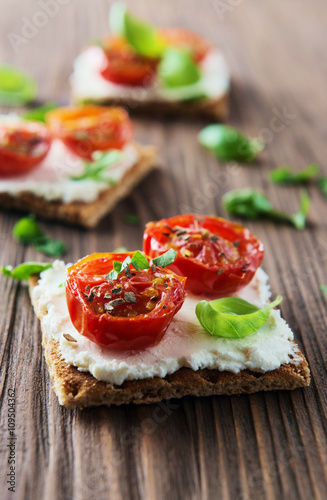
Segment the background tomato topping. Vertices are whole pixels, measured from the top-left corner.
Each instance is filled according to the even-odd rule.
[[[68,273],[66,285],[66,296],[69,313],[73,324],[80,334],[99,344],[103,345],[113,350],[129,350],[142,349],[156,344],[160,341],[173,317],[183,304],[185,297],[184,286],[185,278],[181,278],[168,270],[153,266],[148,269],[138,271],[130,264],[128,273],[125,269],[119,274],[117,279],[110,279],[106,277],[113,268],[113,261],[123,262],[127,256],[132,257],[135,252],[119,253],[92,254],[79,261],[68,269]]]
[[[101,75],[106,79],[114,83],[125,85],[138,86],[147,86],[151,84],[156,73],[156,68],[158,63],[158,59],[152,59],[136,54],[124,38],[119,36],[110,36],[103,44],[103,49],[106,56],[106,64],[101,71]]]
[[[192,55],[195,62],[199,63],[206,56],[209,51],[211,47],[210,43],[201,35],[185,28],[175,27],[168,27],[166,28],[160,28],[159,31],[160,35],[167,44],[169,46],[181,49],[186,49],[190,51]]]
[[[144,233],[143,247],[146,254],[153,258],[166,252],[169,248],[173,248],[177,254],[173,264],[168,267],[178,274],[187,277],[185,288],[195,294],[206,293],[214,293],[221,296],[232,294],[249,283],[253,277],[255,272],[262,262],[264,251],[263,244],[247,229],[242,226],[217,217],[182,215],[166,219],[148,223]]]
[[[0,176],[13,176],[25,174],[34,168],[44,159],[50,149],[51,141],[51,137],[49,131],[44,125],[34,122],[29,122],[19,121],[16,123],[8,123],[2,122],[0,125]]]
[[[112,149],[122,149],[124,145],[133,138],[134,131],[132,123],[127,113],[123,108],[117,107],[107,107],[92,105],[86,105],[79,107],[61,107],[47,113],[46,120],[53,135],[62,140],[67,147],[74,153],[83,158],[91,160],[93,151],[106,151]]]

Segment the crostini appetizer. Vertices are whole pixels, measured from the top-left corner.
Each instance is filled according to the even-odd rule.
[[[144,252],[91,254],[73,265],[57,260],[39,275],[30,276],[30,294],[35,311],[41,322],[46,359],[60,404],[69,408],[131,403],[150,403],[173,397],[252,393],[261,390],[293,389],[309,385],[310,375],[307,363],[294,341],[292,332],[276,308],[283,298],[277,297],[272,303],[267,274],[260,268],[263,257],[263,245],[251,232],[241,226],[216,217],[198,217],[186,215],[148,224],[144,236]]]
[[[137,183],[156,166],[157,156],[154,146],[145,146],[135,142],[133,124],[124,108],[89,105],[78,107],[63,107],[54,109],[45,115],[46,124],[22,120],[18,115],[0,115],[0,206],[6,209],[18,209],[46,218],[91,228],[97,225],[100,220],[113,209],[119,200],[129,194]]]
[[[203,115],[220,120],[226,118],[228,111],[229,74],[222,52],[203,36],[185,28],[179,27],[158,28],[136,18],[127,9],[124,4],[117,2],[111,8],[109,17],[111,33],[103,39],[88,45],[76,59],[74,65],[74,71],[71,77],[72,91],[72,98],[75,103],[121,104],[131,109],[162,114]]]

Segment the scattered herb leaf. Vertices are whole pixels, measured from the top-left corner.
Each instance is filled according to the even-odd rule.
[[[84,162],[85,168],[84,172],[78,176],[72,176],[71,180],[77,181],[84,180],[91,180],[99,182],[106,182],[113,186],[114,186],[118,183],[107,175],[109,168],[121,161],[124,155],[121,151],[117,150],[111,150],[107,152],[95,151],[92,156],[94,161],[90,162]]]
[[[225,209],[229,215],[244,218],[252,219],[254,220],[260,218],[261,216],[277,220],[291,223],[299,230],[304,230],[306,219],[310,205],[310,200],[307,191],[301,191],[300,210],[294,214],[288,214],[284,212],[275,210],[271,202],[263,193],[252,188],[244,188],[246,189],[233,190],[225,194],[222,201]]]
[[[33,121],[37,121],[45,123],[45,117],[48,112],[60,106],[54,102],[48,102],[50,103],[45,103],[44,105],[36,107],[25,112],[21,117],[25,120]]]
[[[278,296],[273,302],[268,304],[261,309],[248,302],[238,297],[228,297],[215,300],[208,302],[204,300],[198,303],[196,307],[196,315],[202,327],[212,335],[221,337],[232,338],[241,338],[254,333],[262,327],[267,321],[273,308],[280,304],[282,297]]]
[[[327,176],[323,177],[321,177],[317,180],[317,184],[319,188],[322,193],[326,198],[327,200]]]
[[[59,240],[55,240],[45,234],[36,220],[34,214],[19,220],[13,228],[12,233],[19,243],[30,244],[38,251],[48,256],[55,257],[61,257],[66,253],[67,249],[65,243]]]
[[[134,214],[127,214],[124,219],[124,222],[129,225],[139,225],[140,223],[140,217],[138,215]]]
[[[250,163],[254,161],[260,151],[264,149],[264,143],[257,138],[251,139],[235,128],[221,124],[211,124],[202,129],[198,136],[200,144],[212,151],[218,159],[229,161],[235,161],[243,163]]]
[[[158,73],[164,85],[168,87],[178,87],[186,85],[190,85],[200,80],[201,73],[197,65],[195,64],[189,51],[173,48],[169,48],[164,53],[158,68]]]
[[[120,246],[122,247],[119,247],[113,250],[113,253],[124,253],[128,251],[126,247],[124,246]]]
[[[319,173],[320,168],[318,164],[313,163],[301,171],[293,172],[289,166],[284,166],[273,170],[269,173],[269,177],[272,182],[279,184],[286,184],[288,185],[293,184],[297,184],[306,183],[313,178]]]
[[[6,66],[0,66],[0,105],[17,106],[22,106],[35,100],[37,93],[37,85],[34,79],[22,71],[14,67],[4,65]]]
[[[19,265],[15,268],[9,265],[1,267],[1,271],[4,276],[19,280],[27,280],[30,276],[35,274],[39,274],[43,271],[53,266],[51,263],[26,262]]]
[[[169,250],[160,256],[157,257],[152,259],[153,264],[160,267],[166,267],[173,263],[175,259],[177,254],[176,253],[173,249],[169,249]]]
[[[24,243],[28,244],[33,243],[37,239],[44,236],[43,231],[36,220],[35,215],[31,215],[22,218],[13,226],[12,234],[20,243]]]
[[[320,288],[324,295],[327,297],[327,285],[320,285]]]

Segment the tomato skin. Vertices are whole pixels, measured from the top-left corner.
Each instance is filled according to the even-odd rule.
[[[103,44],[103,49],[106,56],[106,63],[101,71],[101,75],[107,80],[117,84],[133,86],[149,86],[152,82],[156,73],[156,69],[158,64],[158,59],[152,59],[141,56],[135,53],[123,37],[117,36],[110,36]]]
[[[21,175],[28,173],[32,170],[45,158],[49,151],[51,144],[51,137],[49,131],[44,125],[34,122],[29,122],[19,121],[14,123],[9,123],[2,122],[0,125],[0,176],[5,177]]]
[[[134,130],[132,123],[127,113],[123,108],[117,107],[107,107],[92,105],[87,105],[78,107],[69,106],[57,108],[47,113],[46,120],[53,135],[63,141],[67,148],[77,155],[88,160],[92,160],[92,155],[94,151],[106,151],[112,149],[120,149],[133,138]]]
[[[214,294],[218,296],[225,296],[234,293],[249,283],[252,279],[263,258],[264,252],[263,244],[247,229],[240,225],[218,217],[196,216],[190,214],[177,216],[157,222],[151,222],[146,225],[143,241],[143,251],[152,258],[163,254],[170,248],[174,248],[177,254],[174,263],[168,267],[177,274],[187,277],[185,289],[195,294]],[[197,258],[191,254],[188,258],[181,251],[191,253],[190,249],[194,243],[192,238],[185,243],[174,245],[174,236],[169,236],[170,231],[168,227],[173,229],[177,226],[183,228],[191,228],[196,232],[196,223],[200,229],[209,231],[212,236],[205,241],[199,240],[200,249]],[[217,242],[212,242],[210,238],[214,237],[218,236]],[[219,253],[222,244],[224,253]]]
[[[168,27],[166,28],[160,28],[159,31],[160,35],[167,44],[167,45],[175,48],[186,49],[190,51],[192,55],[195,62],[198,63],[202,61],[205,57],[211,48],[210,43],[201,35],[186,28],[176,27]]]
[[[116,253],[92,254],[79,261],[68,269],[68,274],[66,284],[66,299],[71,321],[79,333],[87,337],[92,341],[113,350],[139,350],[156,344],[161,340],[173,317],[183,304],[185,298],[184,285],[185,281],[170,271],[156,268],[158,273],[168,277],[166,279],[169,284],[152,310],[146,314],[140,314],[134,317],[112,316],[106,313],[102,314],[95,314],[89,302],[83,293],[87,285],[92,286],[110,283],[105,277],[112,268],[112,264],[114,260],[122,261],[128,256],[132,257],[134,252],[115,254]],[[112,280],[115,286],[126,282],[124,275],[121,280]],[[137,287],[139,282],[135,281]],[[132,265],[131,270],[135,271]]]

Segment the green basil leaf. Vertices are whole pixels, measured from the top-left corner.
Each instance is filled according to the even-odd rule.
[[[22,106],[35,100],[37,93],[37,85],[34,79],[22,71],[10,66],[0,66],[0,105],[17,106]]]
[[[318,186],[323,195],[327,198],[327,177],[320,177],[317,181]]]
[[[113,186],[117,185],[117,182],[111,178],[107,174],[111,167],[121,161],[124,157],[124,153],[119,150],[111,150],[107,152],[98,151],[94,152],[92,156],[95,161],[89,162],[84,162],[85,170],[81,175],[77,176],[72,176],[71,180],[77,181],[84,180],[92,180],[98,182],[106,182]]]
[[[304,189],[301,193],[300,211],[294,214],[289,214],[274,209],[270,201],[263,193],[252,188],[244,188],[246,189],[232,190],[224,195],[222,201],[224,207],[228,214],[233,216],[255,220],[261,217],[265,217],[281,221],[290,223],[295,226],[298,230],[303,230],[305,227],[306,217],[310,207],[310,200],[307,192]]]
[[[12,232],[13,236],[21,243],[25,243],[28,244],[33,243],[34,240],[43,236],[44,236],[43,231],[36,220],[34,215],[27,216],[29,217],[24,217],[17,222],[14,226]]]
[[[246,136],[235,128],[221,124],[211,124],[200,131],[198,138],[200,144],[212,151],[218,159],[229,161],[235,161],[243,163],[250,163],[254,161],[260,151],[264,149],[264,142],[258,139],[251,139]]]
[[[132,256],[131,263],[138,272],[141,269],[147,269],[150,267],[148,261],[140,251],[138,251]]]
[[[127,214],[124,218],[124,222],[129,225],[135,226],[140,224],[140,217],[136,214]]]
[[[1,271],[6,277],[10,277],[14,279],[21,280],[27,280],[30,276],[35,274],[39,274],[43,271],[53,266],[51,263],[26,262],[19,265],[15,268],[11,266],[2,266]]]
[[[299,230],[303,230],[305,227],[306,222],[306,218],[310,208],[310,199],[308,194],[306,190],[302,190],[301,193],[300,206],[300,210],[296,213],[289,216],[289,221]]]
[[[320,285],[320,288],[324,295],[327,297],[327,285]]]
[[[38,238],[32,242],[34,249],[48,256],[55,257],[60,257],[66,254],[67,248],[64,242],[60,240],[55,240],[45,235]]]
[[[165,86],[170,87],[178,87],[192,84],[200,80],[201,74],[199,67],[195,64],[189,51],[173,48],[169,48],[164,51],[161,61],[158,67],[158,74]]]
[[[156,58],[161,56],[165,46],[165,44],[155,27],[154,27],[149,23],[139,19],[134,16],[128,11],[126,6],[121,2],[115,2],[110,9],[109,18],[110,29],[114,33],[122,35],[134,50],[134,51],[143,56],[151,58]]]
[[[45,117],[48,112],[60,106],[59,105],[59,104],[53,102],[49,102],[41,106],[29,110],[22,115],[23,120],[33,121],[37,121],[45,123]]]
[[[196,307],[196,315],[202,327],[212,335],[227,338],[242,338],[254,333],[260,329],[267,321],[273,308],[277,306],[282,301],[282,297],[278,296],[272,303],[268,304],[261,309],[248,302],[240,298],[234,297],[229,297],[215,300],[208,302],[204,300],[198,303]]]
[[[251,219],[256,219],[265,214],[269,215],[269,213],[273,210],[273,206],[269,200],[263,193],[252,188],[244,188],[246,189],[233,190],[228,192],[224,195],[222,200],[224,208],[229,214],[233,216]]]
[[[55,257],[61,257],[66,253],[67,249],[65,243],[59,240],[55,240],[45,235],[43,231],[36,220],[34,214],[19,220],[15,225],[12,231],[13,236],[21,243],[30,244],[38,251],[48,256]]]
[[[176,253],[173,249],[169,249],[169,250],[160,256],[157,257],[152,259],[153,264],[159,267],[166,267],[173,263],[175,259],[177,254]]]
[[[312,162],[309,166],[302,170],[297,172],[293,172],[289,166],[285,166],[275,169],[269,173],[269,177],[272,182],[279,184],[297,184],[306,183],[313,178],[319,173],[320,168],[318,164]]]
[[[117,261],[113,261],[113,270],[109,272],[109,274],[105,277],[108,279],[117,279],[118,275],[125,269],[128,267],[131,262],[132,262],[130,257],[128,255],[123,262]]]

